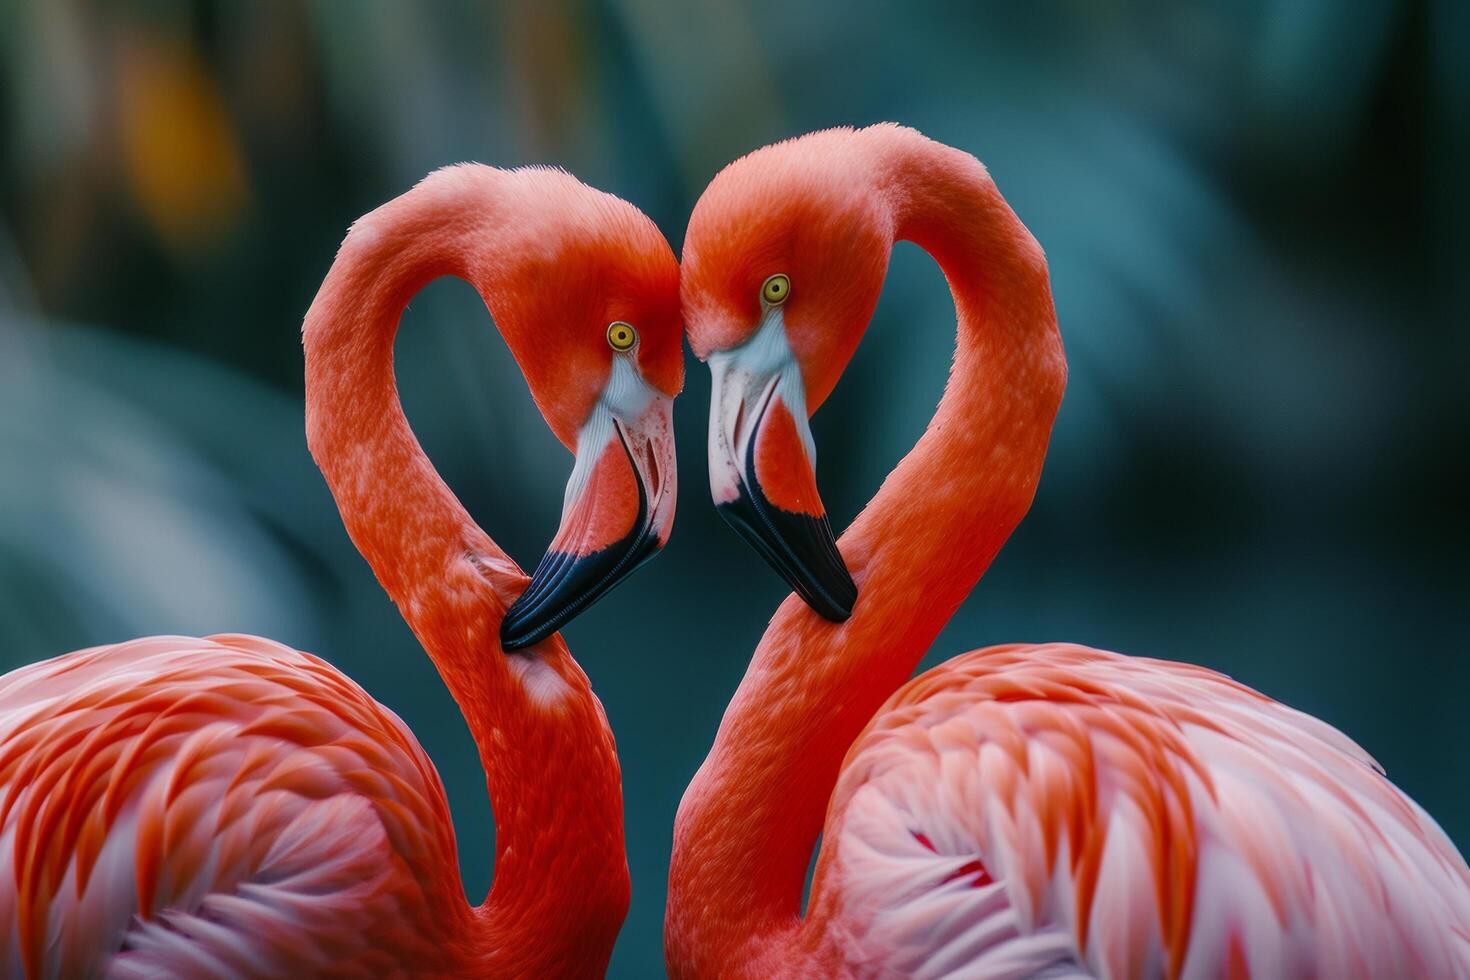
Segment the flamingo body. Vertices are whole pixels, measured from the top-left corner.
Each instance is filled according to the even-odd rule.
[[[1043,252],[976,158],[897,125],[818,132],[753,152],[717,174],[696,205],[685,237],[681,289],[691,346],[712,368],[709,468],[716,506],[796,590],[774,614],[676,818],[664,938],[674,977],[1130,978],[1135,977],[1470,977],[1470,870],[1440,829],[1344,735],[1208,670],[1061,645],[1000,647],[966,654],[911,681],[909,676],[1030,507],[1068,375]],[[915,242],[938,262],[955,301],[957,340],[949,381],[930,426],[837,541],[817,494],[809,417],[831,391],[870,321],[895,242]],[[820,838],[810,903],[801,908],[802,880]]]
[[[1055,644],[996,647],[958,656],[900,688],[853,745],[835,790],[800,945],[825,975],[922,977],[1181,976],[1470,977],[1470,871],[1435,822],[1390,782],[1359,747],[1330,726],[1204,668]]]
[[[259,637],[221,636],[208,638],[158,637],[81,650],[0,677],[0,923],[0,964],[6,976],[65,977],[449,975],[463,968],[471,950],[456,947],[455,937],[469,932],[447,802],[433,764],[399,718],[326,662]]]
[[[400,720],[326,663],[270,641],[242,636],[148,639],[76,652],[0,677],[0,971],[9,977],[596,977],[604,973],[629,902],[619,763],[607,717],[558,630],[659,549],[669,534],[675,502],[671,408],[682,377],[676,263],[667,243],[641,211],[560,171],[462,165],[439,171],[355,223],[303,322],[307,440],[351,537],[445,681],[477,746],[496,820],[494,884],[479,906],[465,901],[446,796],[430,761]],[[463,277],[481,293],[552,429],[575,455],[560,531],[530,577],[474,522],[434,469],[404,418],[393,374],[393,347],[404,306],[421,287],[444,274]]]

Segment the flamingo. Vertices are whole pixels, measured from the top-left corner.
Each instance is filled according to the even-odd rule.
[[[683,380],[676,258],[655,226],[636,208],[558,171],[462,165],[441,170],[354,224],[304,321],[307,438],[353,540],[431,658],[463,712],[482,761],[496,821],[494,886],[479,907],[464,899],[447,797],[432,763],[402,720],[322,659],[254,636],[155,637],[84,649],[0,677],[0,972],[13,977],[476,976],[499,977],[601,976],[630,902],[618,757],[602,706],[556,630],[664,544],[676,504],[670,405]],[[477,525],[434,471],[407,424],[393,383],[392,348],[401,313],[416,290],[441,275],[461,276],[480,291],[552,430],[576,454],[557,537],[530,579]]]
[[[1470,977],[1470,869],[1432,818],[1389,782],[1363,750],[1333,728],[1207,669],[1054,643],[976,649],[908,681],[909,674],[1030,507],[1067,374],[1043,254],[976,158],[903,127],[818,132],[753,152],[718,173],[693,209],[684,246],[681,291],[690,344],[713,373],[708,467],[716,506],[795,589],[776,613],[677,813],[665,931],[667,967],[674,977]],[[958,344],[949,381],[933,422],[837,543],[816,488],[810,417],[832,390],[872,316],[894,241],[914,241],[940,264],[957,306]],[[821,834],[806,912],[801,907],[804,878]]]

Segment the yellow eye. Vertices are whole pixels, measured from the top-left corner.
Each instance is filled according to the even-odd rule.
[[[783,274],[775,274],[766,279],[762,287],[762,296],[765,302],[771,305],[780,305],[787,300],[790,290],[790,282],[789,277]]]
[[[615,321],[609,325],[607,332],[607,339],[610,346],[618,352],[626,352],[632,349],[637,340],[637,331],[632,325],[622,321]]]

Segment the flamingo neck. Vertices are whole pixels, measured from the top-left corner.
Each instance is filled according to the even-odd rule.
[[[496,822],[494,884],[480,908],[467,907],[457,867],[421,869],[437,881],[444,915],[461,926],[466,968],[498,975],[581,973],[605,965],[628,904],[628,874],[623,843],[620,774],[611,733],[599,702],[559,636],[536,646],[532,655],[506,654],[499,645],[499,627],[505,611],[530,580],[466,512],[422,451],[402,411],[393,374],[393,344],[402,312],[415,292],[440,275],[465,277],[492,306],[495,276],[480,260],[516,243],[504,241],[496,171],[487,170],[472,181],[428,181],[354,224],[304,323],[308,444],[336,500],[347,531],[433,662],[466,719],[484,769]]]
[[[714,746],[683,800],[677,824],[671,882],[669,942],[675,956],[710,966],[749,954],[782,936],[795,938],[804,878],[844,756],[877,709],[905,681],[1029,508],[1066,378],[1043,253],[975,158],[905,131],[881,154],[874,198],[891,214],[895,240],[911,240],[935,257],[952,289],[958,320],[957,350],[945,393],[929,428],[838,542],[860,591],[852,617],[843,625],[828,624],[791,595],[777,611],[721,724]]]

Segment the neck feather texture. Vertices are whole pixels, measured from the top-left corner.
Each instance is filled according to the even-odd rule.
[[[957,350],[945,394],[927,430],[838,542],[861,596],[848,623],[828,624],[791,595],[777,611],[720,726],[714,747],[685,795],[676,825],[667,941],[680,962],[713,964],[755,954],[752,945],[791,931],[798,923],[804,877],[844,755],[882,703],[905,681],[1030,507],[1066,376],[1043,253],[975,158],[903,130],[879,152],[874,193],[891,215],[895,240],[910,240],[929,252],[942,268],[953,294],[958,318]]]
[[[577,975],[604,967],[628,903],[620,778],[613,740],[600,704],[558,635],[536,647],[533,656],[503,653],[497,636],[505,610],[530,580],[475,523],[427,460],[402,411],[393,374],[393,343],[404,307],[419,289],[441,275],[469,280],[493,309],[496,256],[511,246],[503,171],[463,167],[441,172],[355,223],[304,322],[308,446],[331,488],[349,535],[431,658],[467,721],[483,765],[496,822],[494,886],[479,909],[466,910],[457,867],[423,870],[440,879],[467,926],[464,955],[497,975]]]

